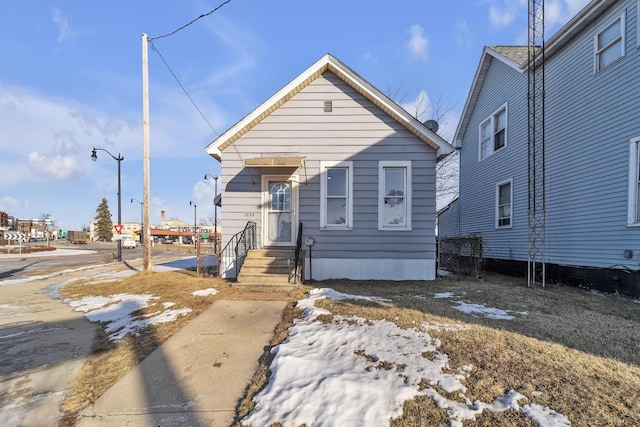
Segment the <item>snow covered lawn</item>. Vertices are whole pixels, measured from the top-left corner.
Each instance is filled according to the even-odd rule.
[[[465,396],[466,388],[464,384],[468,372],[475,368],[470,364],[451,371],[447,356],[438,350],[440,342],[428,333],[434,330],[454,331],[470,328],[463,324],[424,323],[410,329],[401,328],[386,320],[369,320],[355,316],[334,316],[331,322],[318,321],[318,315],[330,315],[329,311],[315,306],[315,301],[326,298],[336,300],[364,298],[360,296],[342,294],[330,289],[314,289],[307,299],[299,301],[299,307],[304,310],[303,317],[290,329],[288,340],[273,349],[275,357],[271,365],[272,378],[268,385],[255,399],[255,410],[242,421],[255,426],[269,425],[277,421],[286,426],[310,425],[319,426],[388,426],[390,418],[401,417],[404,402],[420,394],[429,396],[448,413],[452,427],[462,426],[462,420],[472,420],[484,411],[500,412],[513,408],[543,426],[570,426],[567,417],[547,407],[528,403],[528,399],[516,390],[509,390],[491,402],[472,401]],[[475,307],[473,311],[493,315],[496,309]],[[453,394],[457,395],[456,399],[448,398]]]

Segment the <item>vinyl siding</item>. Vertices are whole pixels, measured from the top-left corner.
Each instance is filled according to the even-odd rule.
[[[640,249],[640,229],[627,227],[628,148],[630,139],[640,136],[640,56],[638,49],[637,0],[618,2],[547,61],[545,71],[546,85],[545,138],[546,174],[546,262],[554,264],[609,268],[607,267],[638,269]],[[526,101],[527,77],[495,60],[491,63],[481,94],[462,144],[460,189],[462,233],[479,232],[483,236],[486,257],[527,261],[527,106]],[[594,75],[593,36],[624,10],[626,14],[625,57]],[[508,102],[508,148],[482,161],[478,161],[478,124],[504,102]],[[513,228],[500,230],[494,228],[495,183],[513,178],[514,203],[513,207]],[[633,249],[634,257],[628,260],[622,256],[625,249]]]
[[[298,220],[304,223],[304,236],[312,236],[317,240],[313,250],[313,258],[400,259],[435,259],[435,170],[436,152],[332,73],[326,72],[268,116],[222,152],[222,191],[225,240],[243,228],[248,220],[257,221],[259,241],[262,235],[261,218],[261,175],[296,175],[298,182]],[[380,160],[412,160],[412,231],[378,231],[378,164]],[[320,230],[320,163],[326,161],[353,161],[353,230]],[[302,156],[306,158],[306,167],[283,169],[243,168],[242,159],[285,154]],[[323,112],[324,100],[332,100],[333,112]]]

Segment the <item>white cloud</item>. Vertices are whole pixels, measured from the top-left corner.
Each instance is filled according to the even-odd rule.
[[[431,119],[433,111],[432,106],[431,99],[427,93],[422,89],[418,94],[415,100],[406,103],[402,103],[401,106],[408,112],[422,122]]]
[[[362,60],[369,63],[376,64],[377,62],[378,61],[376,56],[369,52],[367,52],[362,55]]]
[[[52,14],[52,21],[57,25],[58,29],[58,33],[57,42],[61,43],[67,39],[75,38],[76,34],[71,28],[69,24],[68,19],[59,9],[55,8]]]
[[[83,172],[83,170],[74,157],[57,155],[53,156],[49,156],[35,152],[29,154],[28,159],[29,165],[34,173],[41,175],[63,180],[70,179],[80,176]]]
[[[4,196],[0,198],[0,211],[10,211],[15,208],[19,207],[19,201],[16,199],[10,196]]]
[[[456,18],[455,23],[455,38],[458,44],[465,47],[471,47],[472,45],[473,38],[467,23],[464,19],[460,18]]]
[[[500,8],[495,6],[491,6],[489,12],[489,19],[492,26],[499,28],[506,27],[511,24],[514,20],[516,15],[517,10],[514,6],[506,5]]]
[[[412,55],[413,56],[423,60],[428,60],[428,55],[429,39],[424,36],[424,30],[421,26],[416,24],[411,27],[409,31],[411,35],[410,40],[407,45]]]

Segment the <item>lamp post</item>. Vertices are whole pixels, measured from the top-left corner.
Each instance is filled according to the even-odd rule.
[[[143,207],[144,203],[143,202],[133,198],[131,199],[131,203],[135,202],[134,201],[139,203],[140,204],[141,212],[141,218],[140,216],[141,222],[141,227],[140,242],[141,246],[143,246],[144,240],[144,231],[143,233],[144,227],[143,211]]]
[[[194,242],[197,241],[197,205],[191,201],[190,200],[189,204],[194,207]]]
[[[121,225],[121,165],[121,161],[125,159],[119,153],[117,157],[112,154],[106,149],[93,147],[91,158],[93,161],[97,161],[97,151],[103,151],[110,155],[113,159],[117,161],[118,165],[118,225]],[[117,257],[118,261],[122,261],[122,242],[119,238],[117,249]]]
[[[214,253],[218,256],[218,246],[217,225],[217,207],[215,203],[216,198],[218,193],[217,186],[218,180],[218,176],[214,176],[210,174],[204,174],[204,181],[207,181],[207,177],[211,177],[214,181]]]
[[[190,202],[190,206],[191,204],[194,208],[194,243],[196,251],[196,277],[199,277],[200,273],[200,248],[197,230],[197,205],[191,201]]]

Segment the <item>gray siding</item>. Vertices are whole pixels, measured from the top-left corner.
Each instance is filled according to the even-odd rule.
[[[437,221],[438,237],[454,237],[460,235],[460,220],[459,216],[460,212],[460,206],[459,199],[457,199],[452,202],[443,210],[437,215]]]
[[[435,259],[435,166],[436,152],[332,73],[327,72],[291,98],[222,152],[222,188],[225,241],[243,228],[248,219],[258,222],[258,236],[262,236],[261,221],[261,175],[298,175],[299,204],[298,220],[304,223],[304,236],[314,236],[317,242],[313,250],[313,257],[350,258]],[[380,160],[412,160],[412,231],[378,231],[378,164]],[[320,230],[320,165],[321,161],[353,161],[353,230],[346,231]],[[280,154],[295,154],[306,157],[306,168],[291,169],[243,168],[241,159]],[[333,112],[323,112],[324,100],[333,101]]]
[[[628,148],[630,139],[640,136],[640,56],[638,49],[637,0],[619,2],[547,61],[545,70],[546,84],[546,153],[547,219],[546,260],[553,264],[598,267],[624,267],[637,270],[640,250],[640,229],[627,227]],[[464,135],[461,156],[461,233],[479,232],[483,235],[487,258],[527,260],[527,133],[526,76],[494,60],[491,65],[469,127]],[[626,10],[626,55],[618,62],[595,75],[593,64],[593,37],[608,21]],[[478,124],[507,100],[509,104],[508,148],[478,163]],[[513,228],[496,230],[494,226],[495,183],[513,178],[514,204]],[[630,260],[623,257],[623,249],[633,249],[635,256]]]

